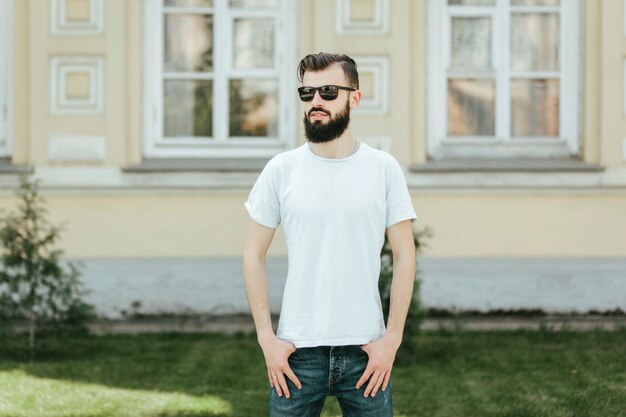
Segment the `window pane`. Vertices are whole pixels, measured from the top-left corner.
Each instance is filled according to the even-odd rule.
[[[213,7],[213,0],[164,0],[164,6],[169,7]]]
[[[543,5],[552,6],[556,6],[560,5],[560,0],[512,0],[512,5],[518,6],[517,5],[539,6]]]
[[[493,136],[495,132],[495,84],[494,80],[488,79],[484,80],[472,79],[448,79],[448,135],[456,136],[479,135],[486,135]]]
[[[529,80],[521,79],[511,80],[511,110],[512,136],[559,136],[559,79],[531,79]]]
[[[495,5],[495,0],[448,0],[448,5]]]
[[[480,136],[484,135],[493,136],[495,133],[495,84],[494,80],[466,80],[456,79],[454,80],[448,80],[448,135],[455,136]]]
[[[274,64],[273,60],[274,52],[274,19],[243,18],[234,20],[234,60],[233,64],[235,68],[272,68]]]
[[[462,68],[491,68],[491,18],[487,17],[474,17],[470,18],[462,17],[452,17],[451,34],[451,67]]]
[[[211,71],[213,64],[212,29],[212,15],[165,14],[164,20],[164,71]]]
[[[164,86],[164,136],[212,136],[212,109],[213,102],[212,80],[166,80]]]
[[[267,7],[273,8],[277,7],[279,0],[230,0],[230,7],[253,8],[269,8]]]
[[[516,71],[549,70],[559,70],[559,15],[552,13],[539,14],[527,13],[514,13],[511,17],[511,70]]]
[[[230,81],[230,136],[255,136],[278,137],[278,126],[277,113],[278,103],[278,86],[277,81],[271,80],[252,80],[236,79]]]

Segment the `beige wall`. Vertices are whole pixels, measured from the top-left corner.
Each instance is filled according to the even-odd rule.
[[[580,196],[566,195],[539,195],[540,193],[526,192],[515,195],[507,194],[472,197],[429,194],[417,196],[413,200],[419,219],[417,224],[422,227],[426,224],[434,228],[434,235],[425,254],[438,257],[453,256],[539,257],[576,256],[625,256],[624,237],[626,233],[626,196],[606,194]],[[249,219],[242,205],[244,194],[230,194],[199,193],[193,196],[173,195],[129,196],[48,197],[52,220],[57,223],[68,222],[61,244],[72,257],[107,258],[160,257],[200,257],[240,255]],[[280,226],[269,252],[271,256],[286,254],[283,231]],[[0,207],[6,208],[12,202],[2,197]]]
[[[601,26],[601,2],[595,1],[586,1],[583,10],[585,16],[583,25],[584,31],[583,53],[581,55],[583,63],[582,77],[584,86],[582,90],[584,96],[582,100],[582,108],[584,112],[582,134],[582,156],[584,161],[594,163],[601,163],[601,143],[599,139],[602,133],[600,124],[601,112],[601,101],[602,94],[601,64],[602,50],[599,46],[601,42],[600,30]]]
[[[533,188],[528,181],[507,180],[508,173],[489,174],[509,184],[496,189],[482,187],[479,179],[473,186],[458,185],[434,187],[413,185],[411,191],[420,226],[429,225],[435,232],[426,256],[500,256],[504,257],[585,256],[626,256],[626,163],[623,159],[622,138],[626,137],[626,120],[623,109],[623,60],[626,55],[621,1],[585,2],[583,70],[583,125],[584,161],[606,164],[607,173],[569,174],[573,182],[582,175],[593,185],[572,187],[551,185]],[[121,167],[141,161],[141,1],[105,0],[105,35],[96,37],[56,38],[49,33],[48,0],[20,0],[16,2],[17,31],[15,64],[16,100],[16,135],[14,161],[43,167]],[[71,257],[154,257],[163,256],[202,257],[240,254],[249,218],[243,204],[257,173],[238,175],[238,187],[226,187],[192,176],[194,188],[164,183],[157,192],[150,187],[128,187],[124,181],[76,186],[48,182],[44,190],[53,220],[69,222],[61,243]],[[382,135],[392,137],[391,151],[403,166],[425,161],[426,89],[425,23],[426,1],[390,0],[390,33],[386,36],[336,36],[333,20],[328,18],[335,9],[335,0],[300,1],[300,55],[322,51],[339,51],[354,55],[380,55],[390,58],[390,113],[384,116],[354,116],[354,132],[358,135]],[[49,60],[52,55],[98,55],[105,58],[104,114],[93,116],[52,116],[48,115]],[[49,163],[46,156],[46,141],[49,134],[104,135],[107,139],[107,159],[101,163]],[[0,208],[10,208],[15,202],[7,180],[0,191]],[[285,255],[284,238],[280,227],[269,255]],[[406,174],[410,184],[417,184],[432,174]],[[549,184],[559,184],[548,172],[534,177]],[[152,182],[150,174],[136,174],[146,182]]]
[[[30,30],[29,1],[18,2],[15,6],[15,40],[13,74],[14,74],[14,102],[15,108],[14,117],[13,162],[19,164],[29,164],[30,144],[30,123],[31,111],[30,88],[30,72],[29,49]]]
[[[140,21],[130,22],[130,18],[137,18],[140,1],[128,1],[114,0],[105,2],[104,34],[99,36],[68,36],[57,37],[50,34],[50,1],[30,0],[15,1],[17,18],[16,49],[15,65],[16,125],[14,162],[40,166],[124,166],[129,162],[129,143],[138,144],[137,110],[140,101],[139,88],[136,84],[129,90],[129,78],[140,70],[140,59],[131,48],[139,48],[136,37],[129,36],[129,26],[138,34],[141,26]],[[104,57],[104,104],[102,114],[90,115],[49,115],[50,58],[58,56]],[[48,160],[46,151],[48,135],[99,135],[107,137],[106,160],[101,162],[52,162]],[[130,131],[135,142],[130,140]]]
[[[622,142],[626,135],[626,121],[624,105],[624,59],[626,55],[626,40],[624,36],[624,24],[623,1],[604,1],[598,3],[601,18],[600,35],[601,51],[600,68],[601,78],[600,145],[601,162],[608,166],[625,166],[626,162],[622,157],[623,153]]]

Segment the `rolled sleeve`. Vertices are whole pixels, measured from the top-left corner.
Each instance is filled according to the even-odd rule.
[[[262,225],[273,229],[277,228],[280,222],[280,219],[275,210],[275,209],[268,205],[261,202],[254,203],[249,200],[244,203],[244,205],[253,220]]]
[[[266,165],[255,182],[244,205],[253,220],[262,225],[271,228],[276,229],[281,222],[280,215],[280,205],[278,180],[280,175],[273,158]]]
[[[413,208],[411,200],[408,200],[395,204],[387,208],[386,223],[386,228],[387,228],[401,221],[411,219],[412,223],[413,223],[417,220],[417,216]]]
[[[386,215],[386,228],[387,228],[401,221],[411,219],[413,224],[418,218],[414,210],[412,202],[405,178],[401,167],[397,160],[390,156],[387,172],[386,183],[386,198],[387,202]]]

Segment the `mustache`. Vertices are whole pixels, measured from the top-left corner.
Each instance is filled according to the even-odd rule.
[[[320,112],[324,113],[329,116],[330,116],[330,112],[327,111],[323,109],[319,108],[313,108],[308,112],[308,116],[312,116],[310,115],[314,112]]]

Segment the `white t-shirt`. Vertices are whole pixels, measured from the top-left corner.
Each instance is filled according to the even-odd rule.
[[[252,218],[259,224],[272,228],[283,225],[288,255],[288,269],[277,334],[279,339],[293,343],[297,348],[331,345],[365,344],[383,337],[385,327],[378,285],[381,263],[380,256],[386,228],[400,221],[417,219],[401,166],[393,156],[362,143],[356,152],[344,158],[334,159],[324,158],[313,153],[306,142],[297,148],[277,154],[266,165],[254,185],[244,205]]]

